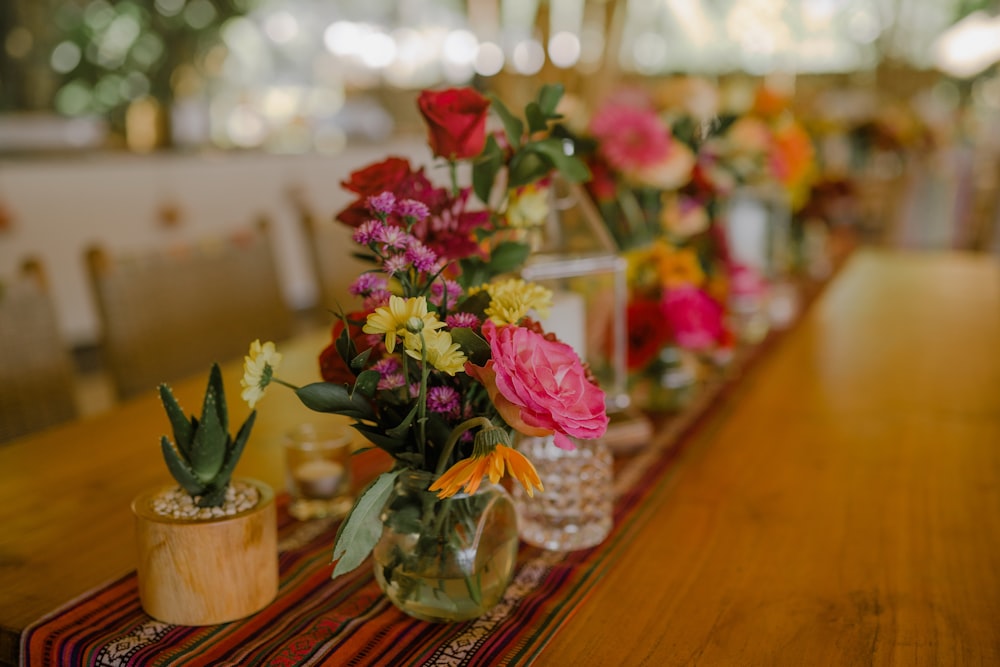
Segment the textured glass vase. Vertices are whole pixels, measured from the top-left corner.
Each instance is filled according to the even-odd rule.
[[[382,513],[383,528],[381,536],[373,551],[375,577],[380,587],[397,607],[409,615],[422,620],[436,622],[459,622],[482,616],[501,600],[514,572],[518,547],[517,519],[512,499],[504,488],[485,481],[475,494],[459,494],[443,500],[427,490],[434,478],[430,473],[404,470],[399,476]]]
[[[555,551],[567,551],[589,548],[602,542],[611,530],[613,506],[613,455],[604,440],[574,440],[576,447],[573,451],[558,448],[550,437],[523,437],[516,447],[535,464],[545,490],[529,497],[518,484],[513,487],[521,539],[530,544]]]

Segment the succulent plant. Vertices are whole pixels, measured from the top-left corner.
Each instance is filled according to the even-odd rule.
[[[228,414],[220,368],[217,364],[213,364],[205,394],[201,418],[187,417],[167,384],[159,385],[160,397],[172,426],[175,443],[166,436],[161,436],[161,447],[166,464],[171,474],[184,490],[197,499],[196,504],[200,507],[216,507],[222,504],[234,469],[242,453],[256,417],[256,411],[252,411],[233,439],[228,432]]]

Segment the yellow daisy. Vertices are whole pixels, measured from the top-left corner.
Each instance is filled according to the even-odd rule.
[[[372,313],[368,315],[366,322],[362,329],[365,334],[385,334],[385,345],[388,352],[392,353],[395,348],[397,336],[405,334],[408,330],[417,331],[421,328],[425,331],[438,329],[445,326],[433,313],[429,314],[425,297],[402,298],[394,295],[390,297],[388,306],[379,307]]]
[[[246,401],[252,410],[256,404],[263,396],[265,389],[270,383],[282,359],[282,355],[276,351],[275,343],[268,341],[262,345],[258,339],[251,343],[249,352],[244,361],[244,373],[241,383],[243,390],[241,394],[242,399]]]
[[[521,279],[512,278],[507,280],[489,284],[484,287],[491,297],[490,303],[484,312],[493,322],[499,325],[508,324],[517,324],[533,309],[541,319],[548,317],[552,304],[552,291],[534,283],[528,283]]]
[[[467,356],[461,351],[459,344],[454,342],[450,333],[443,331],[437,331],[430,329],[424,329],[422,333],[426,349],[427,361],[435,368],[450,375],[464,371]],[[406,348],[406,354],[418,360],[422,359],[421,340],[421,334],[407,331],[404,335],[404,344]]]

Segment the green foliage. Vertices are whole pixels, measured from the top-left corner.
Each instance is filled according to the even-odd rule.
[[[198,507],[216,507],[222,504],[233,472],[246,444],[256,418],[256,411],[251,413],[234,438],[229,435],[228,413],[221,373],[218,364],[213,364],[203,402],[201,418],[187,417],[167,384],[159,385],[159,394],[171,425],[174,438],[173,442],[166,436],[161,436],[161,448],[168,470],[181,487],[197,500]]]
[[[335,540],[333,559],[336,563],[332,576],[336,577],[356,569],[370,554],[382,533],[382,521],[380,515],[393,489],[399,469],[381,474],[366,487],[358,497],[352,509],[338,530]]]

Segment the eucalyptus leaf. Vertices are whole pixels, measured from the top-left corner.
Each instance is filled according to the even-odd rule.
[[[382,529],[381,512],[393,489],[396,478],[401,471],[395,470],[381,474],[361,492],[350,512],[339,528],[335,540],[333,559],[336,563],[332,576],[334,578],[352,571],[362,564],[371,552],[381,535]]]
[[[360,373],[357,377],[354,387],[354,392],[359,393],[366,397],[371,398],[376,394],[378,382],[381,378],[381,374],[375,370],[367,370]]]
[[[317,382],[297,388],[295,392],[302,404],[313,411],[339,414],[358,419],[373,420],[376,415],[368,399],[357,393],[353,394],[343,385],[327,382]]]
[[[459,344],[466,355],[472,363],[478,366],[484,366],[491,356],[491,349],[488,342],[469,328],[458,327],[451,329],[451,333],[453,340]]]

